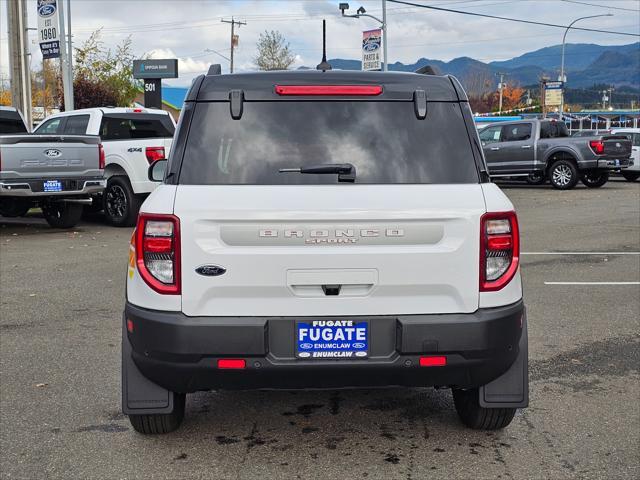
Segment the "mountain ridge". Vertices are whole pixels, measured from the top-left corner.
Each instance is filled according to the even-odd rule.
[[[413,63],[407,64],[396,62],[389,64],[389,71],[414,71],[426,65],[431,65],[439,73],[455,75],[470,93],[479,93],[495,89],[498,81],[497,73],[506,73],[506,79],[521,85],[535,85],[543,75],[555,80],[559,75],[562,45],[554,45],[529,52],[505,61],[482,62],[467,56],[456,57],[448,62],[422,57]],[[630,44],[605,46],[594,44],[565,44],[565,72],[568,86],[572,88],[583,88],[598,84],[608,84],[618,87],[640,88],[640,42]],[[335,69],[360,70],[361,66],[360,60],[334,58],[328,61]]]

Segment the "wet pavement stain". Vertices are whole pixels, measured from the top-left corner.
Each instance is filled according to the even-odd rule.
[[[96,432],[115,433],[124,432],[129,430],[129,428],[125,427],[116,424],[110,423],[112,424],[93,425],[82,427],[76,430],[76,432]]]
[[[640,335],[630,337],[618,337],[590,343],[543,360],[535,360],[530,362],[530,377],[532,381],[557,377],[563,377],[593,375],[623,376],[632,371],[637,371],[640,364]],[[594,388],[594,385],[584,385],[584,389]]]
[[[384,461],[391,463],[395,465],[399,463],[400,462],[400,458],[395,454],[386,454]]]
[[[216,442],[221,445],[228,445],[237,443],[240,441],[237,439],[228,437],[220,435],[215,437]]]

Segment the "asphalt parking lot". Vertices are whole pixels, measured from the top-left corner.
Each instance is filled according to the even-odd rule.
[[[640,478],[640,224],[640,184],[614,180],[598,190],[555,191],[549,187],[504,186],[519,213],[522,239],[522,271],[529,316],[531,408],[519,413],[509,428],[499,432],[476,432],[464,428],[458,421],[449,390],[400,389],[293,392],[213,392],[188,395],[186,421],[176,433],[147,438],[134,432],[120,410],[120,328],[130,229],[114,229],[92,220],[71,231],[51,230],[39,216],[0,222],[0,421],[2,478],[242,478],[366,478],[370,479],[477,478]]]

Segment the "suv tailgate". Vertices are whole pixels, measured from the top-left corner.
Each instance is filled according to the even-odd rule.
[[[479,184],[453,185],[323,185],[310,189],[304,186],[215,186],[181,185],[176,194],[175,213],[181,221],[182,310],[188,316],[308,316],[310,312],[325,315],[370,315],[474,312],[478,307],[479,221],[486,208]],[[210,276],[197,273],[197,268],[209,265],[224,267],[224,275]]]

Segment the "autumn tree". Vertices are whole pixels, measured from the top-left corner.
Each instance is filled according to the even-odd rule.
[[[522,106],[522,98],[524,93],[524,89],[518,86],[506,84],[503,89],[502,95],[503,97],[503,110],[508,110],[517,108]]]
[[[123,107],[130,106],[138,92],[138,85],[132,75],[132,68],[134,57],[131,38],[127,37],[114,50],[106,48],[101,39],[101,31],[96,29],[81,46],[75,49],[74,80],[74,102],[75,108],[86,108],[108,106],[116,106]],[[61,91],[61,105],[63,99]]]
[[[295,57],[290,50],[289,43],[285,41],[284,37],[277,31],[265,31],[260,35],[256,45],[258,52],[253,61],[259,70],[286,70],[294,63]]]

